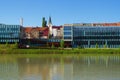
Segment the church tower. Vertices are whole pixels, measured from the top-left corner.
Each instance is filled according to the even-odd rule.
[[[52,21],[50,16],[49,19],[48,24],[49,30],[49,34],[52,35],[53,34],[52,27]]]

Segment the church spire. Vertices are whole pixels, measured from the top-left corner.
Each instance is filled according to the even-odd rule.
[[[48,24],[52,24],[52,21],[50,15],[49,18]]]
[[[49,30],[49,34],[52,35],[53,34],[52,25],[52,21],[50,16],[49,19],[48,24]]]

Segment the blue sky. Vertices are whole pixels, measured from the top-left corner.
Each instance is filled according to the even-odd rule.
[[[41,26],[42,18],[42,17],[46,17],[46,19],[47,21],[50,15],[52,17],[52,21],[54,25],[62,25],[68,23],[84,23],[101,22],[120,22],[120,0],[0,0],[0,23],[11,24],[19,24],[20,17],[23,17],[24,21],[24,26]]]

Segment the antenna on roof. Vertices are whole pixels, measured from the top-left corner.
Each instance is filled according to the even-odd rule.
[[[20,18],[20,25],[23,26],[23,18]]]

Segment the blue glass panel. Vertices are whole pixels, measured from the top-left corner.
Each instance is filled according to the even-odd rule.
[[[93,27],[91,26],[87,27],[83,26],[85,27],[80,26],[82,27],[78,26],[79,27],[76,26],[74,27],[73,28],[73,41],[81,42],[84,41],[91,41],[91,39],[94,43],[93,46],[91,42],[90,45],[89,43],[90,47],[95,47],[96,42],[96,40],[98,44],[99,42],[99,47],[104,47],[102,46],[106,43],[103,42],[109,42],[106,44],[110,45],[108,46],[113,48],[120,47],[117,45],[120,45],[120,41],[116,41],[119,40],[120,40],[120,27],[106,27],[108,26],[104,27]],[[85,47],[89,47],[89,46],[83,43],[81,44]],[[108,41],[113,41],[111,43]],[[102,43],[101,41],[102,39]]]
[[[64,39],[72,39],[71,36],[65,36]]]
[[[71,32],[64,32],[64,35],[71,35]]]
[[[71,27],[68,26],[64,26],[64,30],[71,30]]]

